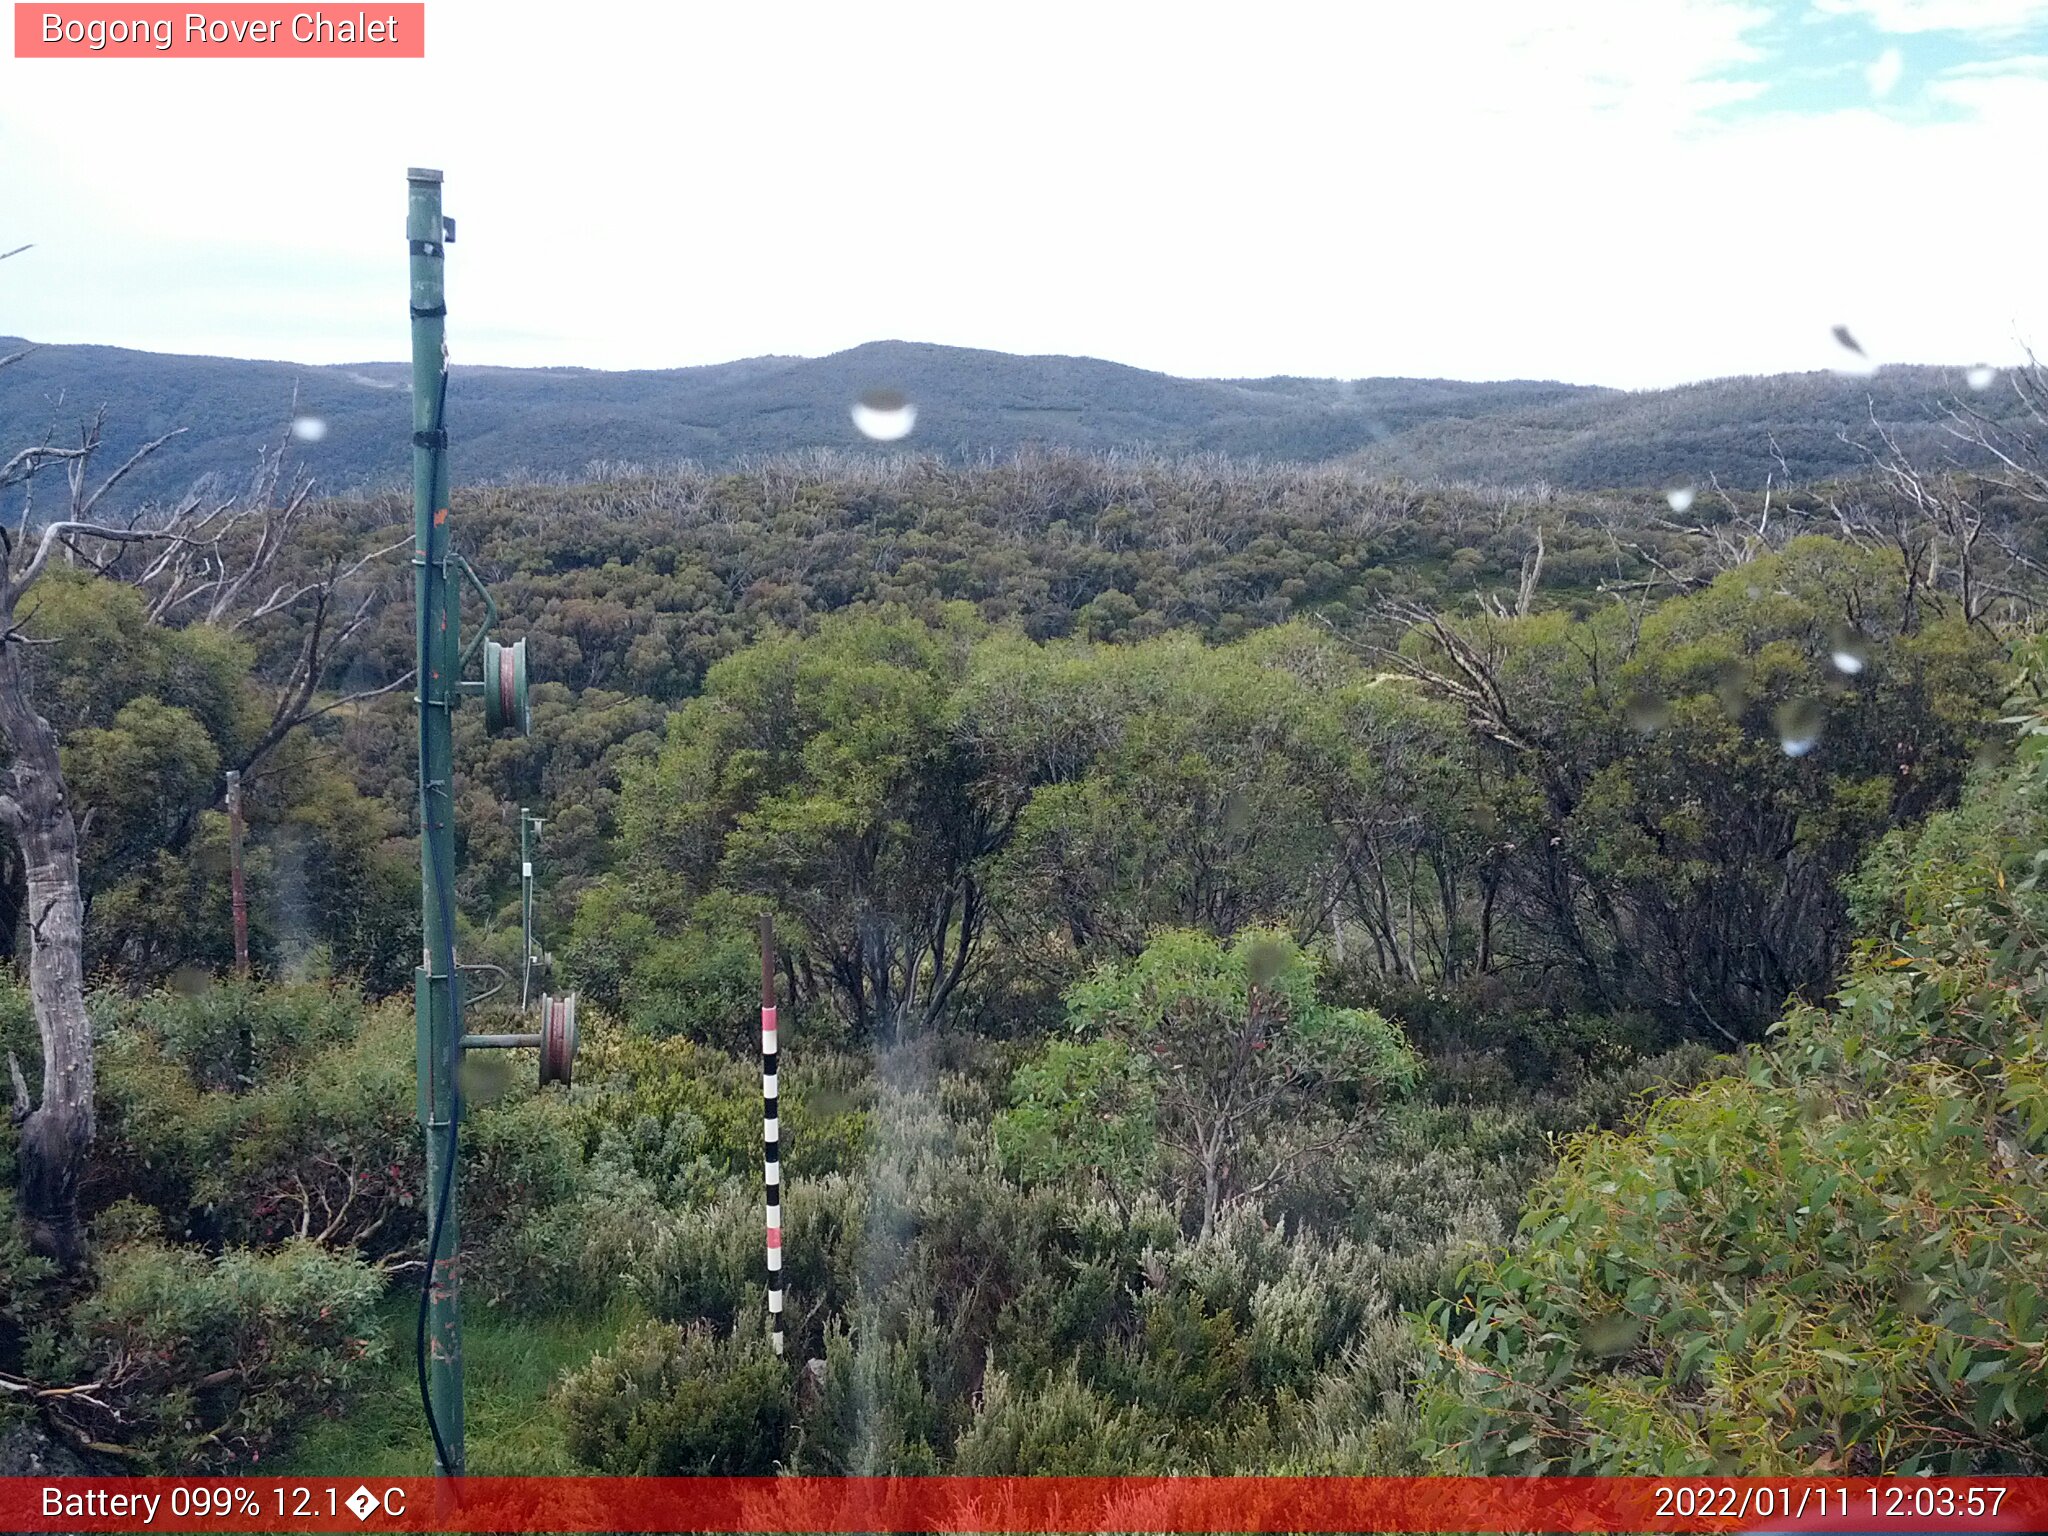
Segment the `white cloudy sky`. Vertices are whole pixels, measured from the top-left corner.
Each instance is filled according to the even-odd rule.
[[[1103,357],[1186,375],[1543,377],[1632,386],[1828,365],[1839,357],[1828,331],[1845,321],[1881,360],[1970,363],[2048,347],[2048,209],[2031,170],[2048,124],[2048,0],[1621,0],[1268,3],[645,3],[429,0],[425,62],[0,59],[0,250],[31,240],[36,250],[0,265],[0,335],[326,362],[404,355],[403,168],[439,165],[460,230],[449,281],[456,361],[655,368],[769,353],[822,354],[881,337]]]

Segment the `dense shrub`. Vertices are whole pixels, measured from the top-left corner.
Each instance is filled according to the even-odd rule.
[[[0,1158],[0,1339],[16,1334],[47,1318],[57,1272],[55,1264],[30,1250],[13,1188],[12,1169],[6,1158]]]
[[[321,1201],[336,1205],[356,1194],[346,1225],[374,1220],[390,1189],[418,1157],[410,1080],[412,1061],[395,1008],[374,1015],[355,997],[318,988],[254,989],[233,985],[190,996],[100,994],[93,999],[100,1042],[99,1139],[89,1192],[100,1205],[130,1195],[158,1207],[173,1233],[258,1242],[294,1235],[303,1216],[310,1235],[327,1225]]]
[[[102,1131],[88,1194],[96,1205],[133,1197],[159,1210],[170,1234],[213,1244],[263,1246],[301,1238],[387,1266],[404,1261],[424,1239],[424,1161],[417,1111],[414,1027],[410,1009],[395,1002],[369,1006],[352,994],[321,987],[255,988],[229,984],[189,997],[96,998],[102,1040],[99,1102]],[[464,1119],[464,1205],[480,1240],[475,1246],[481,1273],[489,1279],[499,1250],[534,1211],[571,1197],[583,1174],[578,1129],[562,1096],[521,1089],[469,1103]]]
[[[613,1042],[591,1083],[596,1092],[579,1096],[579,1119],[585,1156],[624,1168],[650,1184],[664,1202],[684,1209],[713,1195],[725,1177],[759,1166],[761,1131],[759,1066],[679,1037],[656,1040],[628,1033]]]
[[[121,1027],[156,1041],[166,1059],[181,1067],[195,1088],[204,1091],[243,1091],[278,1078],[319,1049],[351,1040],[358,1032],[364,1004],[353,991],[326,986],[258,986],[244,981],[222,980],[188,991],[155,991],[124,1007],[108,997],[105,1006]]]
[[[760,1325],[727,1332],[651,1321],[632,1330],[617,1345],[565,1379],[558,1395],[572,1454],[586,1465],[610,1475],[759,1475],[775,1471],[794,1412],[790,1366],[770,1352]]]
[[[665,1208],[650,1184],[610,1164],[594,1163],[583,1168],[574,1194],[493,1235],[483,1278],[495,1302],[535,1314],[568,1311],[589,1316],[601,1311],[614,1297],[643,1288],[665,1241],[685,1218]]]
[[[974,1419],[959,1441],[954,1470],[964,1475],[1113,1476],[1164,1470],[1163,1438],[1141,1410],[1119,1405],[1090,1388],[1071,1369],[1035,1389],[1019,1387],[1000,1371],[988,1377]]]
[[[311,1416],[344,1402],[383,1349],[373,1318],[382,1278],[359,1260],[296,1241],[268,1254],[233,1248],[215,1260],[195,1250],[144,1239],[112,1247],[101,1258],[98,1287],[74,1309],[72,1355],[108,1384],[105,1395],[121,1410],[120,1435],[162,1469],[214,1468],[259,1461],[279,1439]]]
[[[761,1194],[734,1182],[715,1199],[692,1210],[684,1218],[666,1221],[633,1274],[648,1306],[657,1317],[681,1324],[701,1323],[728,1332],[743,1315],[758,1315],[752,1302],[763,1301],[765,1284]],[[795,1251],[793,1238],[785,1246]]]
[[[1474,1268],[1461,1295],[1434,1308],[1444,1357],[1430,1392],[1428,1422],[1445,1464],[1486,1471],[1891,1473],[2048,1470],[2048,1326],[2036,1278],[2048,1257],[2048,1194],[2038,1173],[2048,1138],[2048,899],[2036,882],[2048,843],[2038,745],[2048,725],[2032,706],[2030,759],[1912,840],[1884,850],[1858,904],[1886,930],[1860,944],[1832,1011],[1797,1007],[1746,1071],[1656,1108],[1638,1133],[1586,1137],[1536,1194],[1517,1248]]]
[[[826,1331],[823,1349],[824,1371],[792,1455],[792,1470],[809,1475],[922,1475],[941,1470],[937,1449],[948,1444],[947,1413],[929,1384],[925,1362],[933,1352],[937,1323],[928,1311],[885,1320],[871,1304],[857,1308],[851,1321],[835,1321]]]
[[[759,1005],[759,948],[753,907],[722,891],[694,904],[689,925],[678,936],[655,939],[634,959],[621,991],[627,1021],[637,1030],[658,1038],[677,1036],[730,1052],[752,1038]],[[597,944],[587,943],[582,951],[594,959],[604,952]]]
[[[1301,1394],[1283,1390],[1275,1403],[1275,1450],[1257,1470],[1278,1475],[1408,1476],[1428,1470],[1420,1449],[1420,1432],[1411,1390],[1425,1363],[1425,1351],[1416,1330],[1405,1317],[1381,1312],[1364,1323],[1347,1343],[1342,1353],[1319,1372]]]
[[[1072,1025],[1081,1042],[1053,1041],[1012,1078],[1012,1109],[998,1122],[997,1139],[1007,1164],[1029,1179],[1087,1179],[1116,1193],[1143,1186],[1162,1172],[1162,1191],[1197,1216],[1203,1234],[1234,1204],[1285,1190],[1335,1149],[1356,1145],[1371,1135],[1378,1099],[1412,1084],[1417,1064],[1399,1030],[1376,1011],[1331,1007],[1317,997],[1318,961],[1280,931],[1248,927],[1228,944],[1192,929],[1161,932],[1129,963],[1107,962],[1067,992]]]

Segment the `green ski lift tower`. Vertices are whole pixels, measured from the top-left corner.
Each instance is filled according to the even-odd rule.
[[[451,544],[448,448],[445,259],[456,230],[442,212],[442,173],[429,168],[408,170],[415,541],[414,570],[422,886],[422,962],[415,976],[419,1116],[426,1135],[429,1239],[418,1321],[419,1385],[440,1476],[459,1476],[464,1472],[463,1363],[459,1305],[459,1136],[462,1113],[460,1066],[465,1049],[540,1048],[542,1081],[568,1081],[575,1043],[573,999],[543,999],[542,1028],[534,1034],[464,1035],[462,975],[455,954],[453,715],[464,694],[480,693],[489,729],[525,733],[529,726],[525,640],[505,646],[489,637],[498,613],[485,584]],[[465,647],[459,638],[462,585],[473,587],[484,607],[483,625]],[[465,675],[480,653],[479,677]]]

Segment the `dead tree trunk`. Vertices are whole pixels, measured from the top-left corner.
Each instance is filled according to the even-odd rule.
[[[40,1035],[43,1077],[38,1102],[31,1108],[18,1067],[10,1061],[20,1139],[17,1155],[20,1203],[32,1246],[72,1269],[84,1261],[85,1241],[78,1201],[80,1176],[94,1137],[94,1053],[82,982],[82,919],[77,830],[65,790],[55,732],[30,701],[20,645],[0,645],[0,727],[13,758],[0,780],[0,817],[22,851],[27,889],[28,978]]]

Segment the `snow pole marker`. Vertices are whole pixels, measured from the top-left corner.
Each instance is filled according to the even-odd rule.
[[[761,960],[761,1045],[762,1059],[766,1285],[772,1347],[779,1358],[785,1351],[783,1327],[781,1169],[779,1153],[778,1073],[778,1029],[774,972],[774,937],[772,916],[764,912],[760,918]]]

